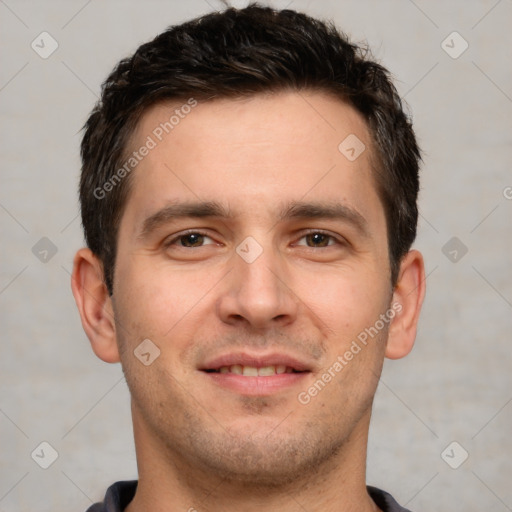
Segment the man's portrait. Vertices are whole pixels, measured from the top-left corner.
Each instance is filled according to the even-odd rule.
[[[19,61],[10,54],[0,86],[6,166],[0,204],[6,244],[0,288],[5,329],[0,422],[3,450],[0,511],[65,509],[92,512],[204,511],[415,512],[438,510],[512,510],[509,425],[512,414],[508,334],[511,326],[510,234],[512,207],[509,115],[512,109],[511,71],[489,48],[490,40],[510,40],[504,20],[512,15],[511,3],[472,2],[448,13],[442,2],[297,2],[212,2],[84,3],[31,14],[23,3],[0,3],[11,24],[8,40],[19,40],[21,27],[35,31]],[[61,92],[35,114],[26,105],[55,86]]]

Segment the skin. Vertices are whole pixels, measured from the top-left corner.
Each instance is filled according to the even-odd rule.
[[[384,359],[407,356],[413,345],[425,289],[423,256],[413,249],[402,259],[397,286],[391,287],[386,220],[370,168],[371,142],[365,122],[353,108],[323,93],[303,91],[199,103],[137,166],[119,231],[113,294],[110,298],[104,285],[101,262],[87,249],[81,249],[75,257],[72,287],[84,327],[96,355],[106,362],[121,362],[130,389],[140,484],[128,512],[255,510],[363,512],[378,510],[365,489],[365,462],[371,407]],[[251,396],[219,386],[199,368],[209,359],[232,350],[244,350],[259,354],[275,350],[299,357],[310,369],[298,383],[263,396]],[[395,304],[401,309],[307,405],[297,399],[299,393],[309,389],[365,329]],[[145,220],[169,204],[214,201],[228,209],[230,217],[170,218],[141,237]],[[280,218],[280,212],[293,201],[320,204],[340,203],[362,216],[365,230],[344,218]],[[168,119],[177,104],[158,104],[145,113],[132,140],[133,149],[140,147],[159,123]],[[352,163],[337,148],[350,133],[365,143],[367,149]],[[134,355],[134,349],[146,338],[160,348],[160,356],[146,367]],[[263,251],[256,260],[248,264],[235,250],[250,235]],[[179,238],[188,229],[204,233],[205,237]],[[333,237],[310,235],[319,230]]]

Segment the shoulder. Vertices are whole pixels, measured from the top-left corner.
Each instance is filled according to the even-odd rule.
[[[368,492],[373,500],[382,511],[383,512],[412,512],[407,509],[400,506],[392,496],[388,493],[377,488],[371,486],[367,486]]]
[[[92,506],[88,508],[86,512],[122,512],[134,497],[138,482],[135,480],[130,481],[120,481],[113,484],[107,489],[103,502],[93,504]]]

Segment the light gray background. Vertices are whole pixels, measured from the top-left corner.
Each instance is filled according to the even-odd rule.
[[[416,245],[426,256],[428,289],[415,350],[402,361],[387,361],[376,401],[369,445],[368,482],[392,492],[400,502],[416,512],[459,510],[497,512],[512,510],[511,462],[512,378],[511,374],[512,282],[512,183],[511,162],[512,72],[512,0],[466,1],[330,1],[274,0],[271,5],[298,9],[333,21],[357,41],[368,40],[376,55],[394,74],[400,92],[410,106],[424,155],[419,234]],[[168,26],[221,7],[215,0],[173,1],[44,1],[0,0],[0,50],[1,168],[0,211],[2,254],[0,270],[1,345],[0,434],[0,512],[82,510],[102,497],[107,486],[115,480],[137,478],[127,387],[119,365],[108,365],[94,357],[80,324],[69,285],[74,251],[83,244],[77,202],[80,130],[99,93],[100,85],[116,62]],[[42,59],[30,46],[43,30],[49,32],[60,46],[48,59]],[[30,456],[43,440],[51,444],[60,455],[45,471]],[[447,54],[441,43],[456,30],[470,46],[456,60]],[[455,235],[469,251],[453,263],[443,252],[442,247]],[[31,250],[42,237],[50,238],[58,252],[44,263]],[[444,458],[455,466],[466,450],[470,457],[457,469],[452,469],[440,455],[453,440],[460,444]],[[447,39],[452,53],[461,49],[462,39]]]

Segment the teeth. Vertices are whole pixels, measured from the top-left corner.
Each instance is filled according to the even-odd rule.
[[[258,376],[258,369],[254,367],[244,366],[243,369],[243,375],[246,376],[252,376],[250,377]]]
[[[268,376],[275,375],[276,373],[276,368],[273,366],[266,366],[268,367],[263,367],[258,369],[257,372],[258,375],[263,376]]]
[[[243,367],[240,365],[232,365],[229,369],[231,373],[242,375],[243,373]]]
[[[233,374],[247,376],[251,377],[260,376],[270,376],[282,374],[287,373],[293,373],[294,371],[291,367],[287,367],[284,365],[268,366],[259,368],[247,366],[237,365],[230,366],[224,366],[218,369],[219,373],[224,374],[232,373]]]

